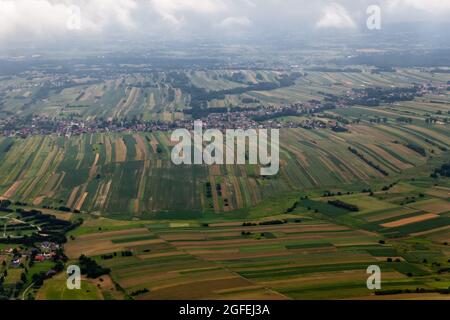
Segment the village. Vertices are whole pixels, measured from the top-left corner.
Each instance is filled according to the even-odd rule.
[[[44,241],[44,242],[38,244],[34,247],[27,248],[20,246],[13,246],[9,247],[7,246],[3,249],[0,250],[0,255],[2,258],[2,265],[4,268],[7,264],[7,261],[9,261],[9,268],[23,268],[31,263],[36,263],[43,262],[47,260],[51,260],[56,254],[56,252],[60,249],[60,245],[56,243]]]
[[[4,119],[0,119],[0,135],[10,137],[24,137],[35,135],[53,135],[69,137],[73,135],[79,135],[87,133],[116,132],[153,132],[160,131],[165,132],[183,128],[188,129],[193,129],[193,120],[189,119],[179,120],[175,120],[171,122],[155,121],[144,121],[136,119],[128,120],[127,119],[119,120],[115,119],[108,121],[96,119],[87,120],[61,119],[52,118],[45,116],[36,116],[25,121],[14,117]],[[286,116],[301,116],[309,113],[313,113],[323,110],[320,106],[308,104],[307,108],[299,104],[285,107],[262,108],[258,110],[248,110],[232,111],[224,113],[209,113],[206,117],[202,118],[205,128],[224,129],[241,129],[245,130],[259,128],[305,128],[309,129],[333,127],[339,126],[335,121],[330,122],[317,119],[303,119],[300,121],[279,120],[278,118]],[[256,121],[255,119],[268,119],[263,121]]]
[[[1,209],[3,221],[13,220],[12,224],[5,223],[0,241],[0,300],[14,298],[30,299],[28,289],[37,289],[42,285],[44,280],[52,277],[62,271],[67,260],[62,246],[67,240],[64,234],[82,224],[81,220],[75,223],[59,219],[53,215],[49,215],[35,209],[28,210],[24,209],[25,203],[15,202],[13,209],[11,201],[3,200]]]
[[[7,299],[11,297],[18,297],[18,294],[24,289],[26,285],[32,286],[39,283],[43,279],[47,279],[57,274],[61,270],[61,265],[55,264],[59,258],[60,245],[56,243],[44,241],[33,246],[17,245],[0,245],[0,274],[0,299]]]
[[[438,86],[428,82],[422,84],[406,88],[369,88],[353,89],[340,96],[323,93],[324,97],[322,101],[312,100],[284,105],[265,105],[251,106],[244,104],[239,106],[224,108],[188,109],[184,110],[180,119],[174,119],[173,121],[147,120],[134,116],[130,119],[126,117],[104,119],[100,117],[91,117],[85,118],[76,113],[64,116],[56,115],[33,115],[24,117],[13,115],[0,119],[0,135],[10,137],[24,137],[38,135],[54,135],[67,137],[89,133],[116,132],[166,132],[178,129],[184,129],[193,130],[193,120],[202,120],[205,128],[222,130],[231,129],[256,129],[260,128],[273,129],[289,128],[322,129],[327,128],[337,131],[346,131],[346,121],[335,117],[326,111],[357,105],[373,107],[383,104],[394,104],[400,101],[409,101],[421,96],[432,93],[438,94],[447,88]],[[68,84],[59,80],[56,84],[52,82],[52,86]],[[61,110],[67,106],[60,106]]]

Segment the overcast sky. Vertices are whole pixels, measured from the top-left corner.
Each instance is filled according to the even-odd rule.
[[[381,11],[382,23],[387,24],[416,21],[427,22],[445,22],[450,15],[450,0],[339,0],[333,1],[319,0],[136,0],[0,0],[0,45],[6,46],[12,40],[40,40],[68,38],[75,35],[82,38],[96,36],[112,38],[116,35],[146,35],[156,38],[160,36],[208,37],[232,36],[242,34],[259,34],[269,31],[275,32],[336,29],[357,31],[365,27],[367,17],[366,10],[369,5],[380,5]]]

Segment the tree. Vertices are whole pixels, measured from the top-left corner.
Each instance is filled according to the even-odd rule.
[[[0,203],[0,207],[3,208],[7,208],[12,204],[10,200],[4,199],[6,200],[2,200]]]
[[[53,269],[57,272],[59,272],[63,271],[64,267],[64,266],[63,262],[59,260],[60,261],[57,261]]]

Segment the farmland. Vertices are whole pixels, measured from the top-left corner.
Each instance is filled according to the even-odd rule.
[[[370,126],[362,124],[350,125],[350,133],[336,133],[329,130],[286,129],[281,131],[281,167],[279,175],[273,179],[263,179],[257,175],[258,166],[205,166],[177,167],[170,162],[170,133],[154,133],[92,134],[72,137],[34,136],[26,139],[0,138],[0,146],[9,146],[7,152],[0,153],[0,173],[3,178],[0,185],[0,194],[4,198],[50,208],[68,207],[71,211],[97,213],[105,216],[126,219],[134,217],[147,219],[173,214],[175,218],[189,218],[239,210],[246,212],[269,197],[279,194],[297,193],[307,190],[330,190],[344,184],[355,191],[363,189],[378,181],[394,181],[400,177],[412,177],[418,174],[426,175],[448,153],[444,151],[450,146],[450,142],[447,127],[421,127],[424,137],[410,131],[409,126],[389,125]],[[411,141],[427,150],[428,154],[425,158],[405,146]],[[221,192],[206,192],[207,185],[220,186]],[[377,169],[369,163],[374,163],[384,171]],[[348,149],[357,150],[358,154],[352,154]],[[442,149],[429,144],[430,140]],[[385,178],[382,172],[386,172],[389,176]]]
[[[168,318],[276,317],[280,311],[299,314],[312,307],[317,315],[329,310],[336,317],[342,301],[326,309],[324,300],[353,300],[343,313],[359,315],[352,305],[357,300],[450,300],[450,32],[450,0],[389,0],[379,1],[333,0],[312,1],[164,0],[20,1],[0,0],[0,301],[35,300],[39,307],[23,308],[33,313],[60,314],[39,301],[99,301],[114,308],[97,308],[103,314],[116,308],[126,316],[140,306],[148,317],[160,311]],[[10,311],[16,319],[21,308],[5,307],[0,312]],[[415,308],[396,308],[404,317]],[[319,308],[309,300],[319,300]]]
[[[172,121],[184,116],[183,111],[188,108],[195,107],[197,102],[198,90],[205,90],[207,108],[213,109],[234,106],[254,107],[260,105],[277,105],[306,102],[312,100],[323,100],[327,94],[339,95],[355,88],[363,88],[376,87],[389,88],[393,87],[404,88],[429,81],[438,84],[444,84],[449,80],[448,74],[442,73],[433,74],[427,70],[412,68],[400,68],[394,72],[373,73],[373,68],[365,66],[354,66],[362,72],[325,72],[303,69],[283,71],[267,70],[186,70],[142,72],[123,73],[119,71],[116,79],[90,78],[71,78],[72,85],[60,87],[38,87],[46,80],[51,81],[44,67],[36,69],[43,75],[25,83],[19,76],[0,82],[0,89],[7,92],[2,98],[2,113],[24,116],[35,114],[43,116],[71,117],[75,119],[90,119],[94,118],[111,119],[135,118],[149,120]],[[428,112],[433,113],[438,106],[443,111],[449,111],[448,97],[439,96],[425,97],[413,102],[404,102],[387,109],[418,118]],[[290,77],[299,71],[301,75],[293,83],[281,84],[283,78]],[[367,110],[367,115],[388,114],[386,110],[378,111]],[[8,90],[13,83],[20,84],[19,88]],[[265,88],[269,84],[270,90]]]
[[[450,145],[448,120],[450,97],[444,87],[450,79],[447,73],[434,73],[420,68],[399,68],[395,71],[378,73],[370,67],[357,66],[361,72],[339,72],[304,69],[284,71],[256,70],[184,70],[123,75],[114,80],[93,81],[83,84],[83,79],[73,79],[70,87],[47,92],[47,96],[33,99],[33,92],[26,94],[32,84],[23,85],[23,89],[8,90],[14,79],[0,81],[0,88],[8,92],[2,96],[2,112],[26,118],[30,112],[44,118],[82,120],[101,119],[119,122],[124,119],[160,121],[169,123],[178,119],[188,120],[191,116],[186,110],[198,108],[197,103],[205,104],[208,110],[227,107],[255,108],[261,106],[277,107],[288,104],[325,103],[330,95],[340,96],[358,88],[406,88],[416,84],[433,83],[434,88],[409,101],[382,104],[376,107],[359,105],[335,108],[316,114],[307,114],[277,119],[288,122],[314,121],[326,124],[336,122],[346,126],[346,132],[337,132],[327,128],[286,128],[281,130],[281,170],[275,179],[264,179],[258,176],[259,168],[251,165],[175,167],[170,160],[170,132],[122,130],[118,132],[95,132],[73,135],[31,135],[25,138],[0,137],[0,197],[43,207],[57,209],[63,207],[76,212],[86,212],[118,219],[195,218],[234,212],[244,215],[252,215],[252,208],[270,198],[294,195],[306,191],[323,192],[344,185],[356,192],[376,184],[421,174],[425,176],[448,156]],[[18,100],[25,106],[18,109]],[[201,96],[197,90],[207,90]],[[408,118],[407,123],[398,120]]]
[[[101,265],[111,269],[110,277],[125,296],[135,299],[262,299],[384,298],[386,293],[391,298],[401,298],[402,294],[392,296],[387,293],[401,289],[405,296],[420,298],[430,295],[437,299],[445,299],[448,295],[434,295],[438,290],[447,288],[450,279],[445,271],[448,266],[450,254],[448,243],[450,236],[449,221],[445,214],[434,214],[431,220],[412,219],[396,225],[390,223],[428,214],[435,211],[418,211],[414,209],[437,199],[425,195],[417,197],[417,202],[402,205],[396,204],[397,199],[403,196],[402,190],[411,190],[419,195],[423,189],[414,185],[409,183],[400,183],[390,190],[375,192],[371,195],[360,193],[302,198],[292,212],[256,219],[221,219],[165,221],[143,221],[131,223],[107,221],[87,220],[83,226],[74,231],[66,249],[70,259],[76,259],[82,254],[89,254]],[[382,268],[382,289],[376,297],[366,286],[366,267],[375,264]],[[357,212],[338,210],[327,203],[333,198],[359,206],[361,210]],[[105,230],[99,230],[96,226],[103,224],[107,226]],[[133,254],[124,256],[125,251]]]
[[[449,160],[450,136],[448,120],[450,98],[445,86],[450,79],[446,73],[433,73],[426,69],[400,68],[394,72],[375,73],[369,68],[361,66],[361,72],[340,72],[309,70],[197,70],[127,75],[119,78],[84,83],[81,79],[61,90],[50,90],[48,96],[39,99],[21,89],[10,90],[2,96],[2,112],[19,117],[35,117],[53,121],[65,121],[83,131],[81,123],[101,118],[109,122],[109,127],[80,133],[26,134],[0,136],[0,200],[9,202],[0,212],[0,237],[5,243],[0,249],[21,249],[11,243],[49,230],[39,216],[25,217],[20,210],[40,210],[63,230],[60,241],[67,259],[64,265],[79,264],[86,255],[101,272],[96,278],[83,274],[81,291],[67,291],[63,272],[26,291],[26,298],[63,300],[162,299],[347,299],[424,298],[445,299],[450,282],[448,271],[450,255],[450,181],[435,170]],[[309,106],[326,104],[330,96],[359,95],[351,90],[369,88],[408,88],[419,83],[424,92],[414,98],[371,106],[355,104],[275,118],[259,124],[288,123],[321,123],[317,126],[287,126],[280,129],[280,171],[275,177],[261,177],[258,165],[175,166],[170,159],[170,130],[129,130],[122,122],[154,121],[168,124],[192,120],[191,110],[220,110],[237,107],[242,110],[268,106],[275,108],[288,104]],[[56,267],[49,261],[35,264],[24,277],[25,268],[13,263],[10,253],[0,255],[6,275],[4,282],[15,296],[23,293],[24,287],[15,287],[22,277],[26,285],[33,285],[32,276]],[[379,265],[382,270],[382,289],[375,293],[366,287],[368,265]],[[63,228],[76,222],[77,228]],[[428,83],[439,89],[428,89]]]

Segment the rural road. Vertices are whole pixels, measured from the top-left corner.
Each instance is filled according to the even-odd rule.
[[[36,283],[34,282],[32,283],[26,288],[22,294],[22,300],[25,300],[26,294],[29,289]]]
[[[1,217],[0,218],[0,219],[4,219],[6,220],[4,224],[3,233],[3,234],[2,238],[6,238],[6,229],[8,220],[11,220],[17,223],[31,225],[29,226],[36,228],[40,233],[42,230],[42,228],[36,225],[21,220],[16,218],[13,218],[9,217],[13,214],[11,214]]]

